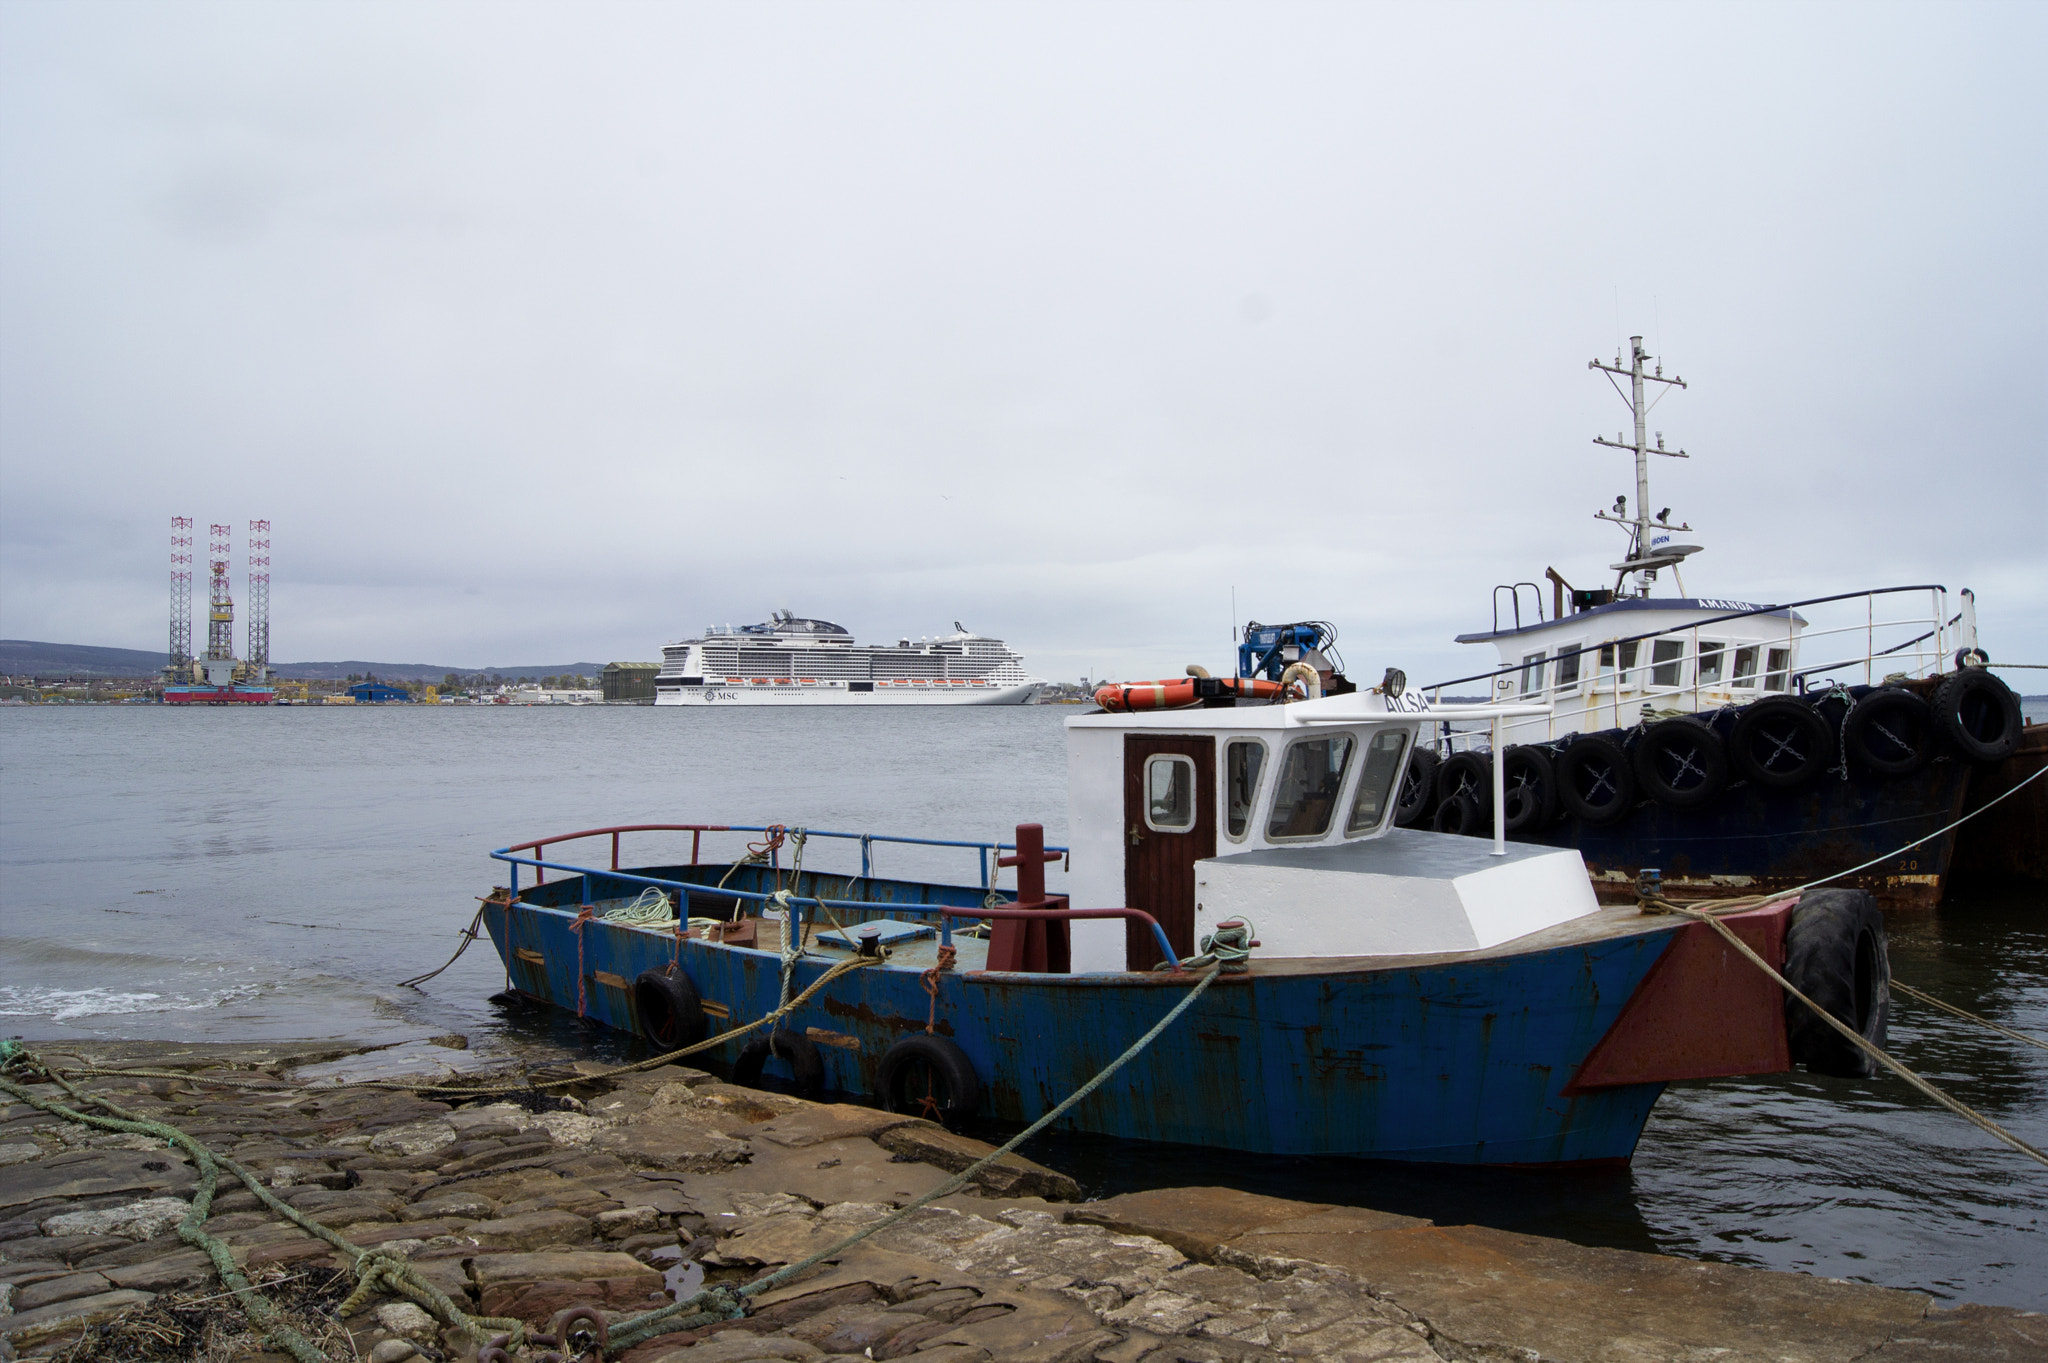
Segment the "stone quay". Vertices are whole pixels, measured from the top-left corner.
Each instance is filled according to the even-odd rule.
[[[1252,1359],[1510,1363],[1940,1363],[2048,1359],[2048,1317],[2001,1307],[1940,1307],[1926,1294],[1619,1250],[1217,1188],[1172,1188],[1088,1201],[1070,1177],[1009,1155],[975,1181],[754,1300],[746,1317],[608,1354],[633,1363],[860,1363],[904,1358],[924,1363],[1232,1363]],[[50,1065],[155,1070],[180,1077],[90,1077],[73,1082],[251,1167],[280,1198],[361,1246],[394,1250],[470,1314],[521,1319],[542,1330],[563,1309],[588,1304],[613,1321],[668,1304],[702,1283],[737,1285],[828,1248],[967,1168],[992,1148],[920,1119],[739,1087],[677,1064],[618,1076],[589,1061],[519,1072],[519,1083],[574,1079],[566,1086],[474,1097],[334,1086],[341,1080],[448,1077],[418,1045],[370,1055],[340,1043],[221,1045],[69,1042],[37,1050]],[[245,1321],[205,1255],[176,1235],[197,1180],[186,1154],[151,1137],[94,1131],[13,1102],[0,1115],[0,1359],[287,1359]],[[268,1211],[239,1181],[225,1177],[206,1223],[255,1283],[331,1360],[474,1360],[479,1347],[399,1296],[374,1296],[346,1319],[333,1316],[353,1285],[345,1256]],[[505,1080],[478,1056],[465,1082]],[[216,1087],[207,1077],[261,1082],[261,1087]]]

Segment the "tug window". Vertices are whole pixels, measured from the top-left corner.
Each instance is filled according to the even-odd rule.
[[[1539,652],[1525,656],[1522,662],[1520,694],[1526,696],[1540,692],[1544,684],[1544,667],[1545,653]]]
[[[1572,647],[1561,648],[1556,659],[1555,686],[1558,693],[1569,693],[1577,689],[1580,672],[1582,654]]]
[[[1764,689],[1768,691],[1781,692],[1788,690],[1789,677],[1790,649],[1771,648],[1767,652],[1767,660]]]
[[[1162,755],[1149,758],[1145,769],[1146,825],[1155,831],[1182,832],[1192,827],[1195,819],[1195,768],[1191,758],[1175,755]]]
[[[1346,825],[1346,835],[1359,835],[1377,828],[1394,802],[1394,792],[1403,772],[1407,735],[1399,730],[1381,730],[1368,743],[1357,790]]]
[[[1682,685],[1683,659],[1685,647],[1683,640],[1658,640],[1653,643],[1652,662],[1652,685],[1676,687]]]
[[[1616,645],[1618,652],[1618,667],[1620,680],[1624,685],[1629,683],[1630,675],[1637,664],[1639,641],[1632,641]]]
[[[1712,641],[1702,641],[1699,646],[1696,666],[1697,684],[1701,686],[1721,685],[1726,652],[1724,644]]]
[[[1265,744],[1256,740],[1232,740],[1225,748],[1225,782],[1226,836],[1233,841],[1240,841],[1246,836],[1266,751]]]
[[[1735,652],[1732,685],[1741,688],[1753,688],[1756,684],[1756,679],[1759,649],[1755,646],[1738,647]]]
[[[1272,842],[1323,837],[1331,825],[1353,746],[1351,735],[1338,735],[1296,741],[1287,748],[1278,781],[1266,837]]]

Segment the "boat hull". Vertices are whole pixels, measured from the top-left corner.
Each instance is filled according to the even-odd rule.
[[[275,704],[278,698],[273,688],[236,684],[226,687],[215,687],[192,685],[168,686],[163,689],[162,698],[164,704]]]
[[[1220,978],[1186,1015],[1066,1119],[1074,1127],[1111,1136],[1285,1155],[1331,1155],[1468,1164],[1553,1164],[1627,1161],[1663,1083],[1644,1082],[1573,1091],[1568,1087],[1672,941],[1676,925],[1654,925],[1538,949],[1415,960],[1257,962],[1249,974]],[[985,1115],[1009,1124],[1033,1121],[1105,1068],[1182,997],[1193,977],[1135,973],[1060,975],[978,971],[939,974],[935,1001],[914,969],[876,967],[841,977],[782,1026],[816,1039],[829,1090],[872,1095],[881,1056],[901,1037],[931,1029],[957,1043],[983,1078]],[[639,1032],[630,985],[640,972],[676,964],[727,1020],[713,1020],[714,1033],[773,1011],[782,995],[779,956],[586,919],[565,908],[492,902],[484,917],[514,990],[623,1030]],[[793,993],[829,969],[830,960],[807,956],[794,965]],[[737,1041],[708,1055],[729,1065],[737,1053]],[[551,881],[551,896],[573,892]]]
[[[1044,684],[1038,681],[1009,685],[974,683],[958,685],[892,685],[878,682],[871,690],[854,691],[846,683],[825,681],[812,684],[771,682],[721,685],[662,686],[653,702],[659,706],[936,706],[986,706],[1027,704]]]
[[[1955,831],[1940,831],[1960,817],[1975,769],[1960,761],[1936,760],[1907,777],[1827,776],[1799,790],[1775,790],[1747,782],[1729,787],[1710,807],[1675,811],[1647,800],[1614,824],[1594,825],[1569,817],[1539,833],[1518,835],[1513,840],[1579,850],[1603,902],[1633,902],[1638,871],[1657,867],[1665,890],[1682,898],[1726,898],[1781,891],[1829,876],[1831,884],[1866,889],[1888,910],[1925,910],[1939,903],[1954,851]],[[1874,860],[1878,863],[1848,877],[1836,873]]]

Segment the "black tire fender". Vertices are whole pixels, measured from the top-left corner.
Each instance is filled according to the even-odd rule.
[[[1558,811],[1557,785],[1554,764],[1549,753],[1542,748],[1525,745],[1507,747],[1502,760],[1506,832],[1509,836],[1542,830],[1553,821]]]
[[[1810,703],[1791,696],[1767,697],[1739,710],[1728,740],[1728,754],[1736,775],[1746,780],[1775,789],[1794,789],[1816,779],[1829,767],[1836,749],[1835,735],[1826,720]]]
[[[1938,730],[1932,708],[1920,697],[1899,687],[1876,687],[1855,702],[1842,722],[1842,744],[1851,763],[1865,770],[1894,778],[1916,772],[1934,758]]]
[[[1461,791],[1448,796],[1439,803],[1431,821],[1433,831],[1459,836],[1483,836],[1482,829],[1484,817],[1476,800],[1470,795]]]
[[[1637,788],[1631,761],[1621,742],[1605,733],[1581,735],[1569,743],[1553,764],[1559,801],[1565,811],[1587,824],[1602,825],[1618,821],[1637,805]]]
[[[1860,889],[1821,889],[1806,892],[1791,912],[1785,940],[1784,979],[1879,1049],[1886,1044],[1890,980],[1885,922],[1870,893]],[[1843,1077],[1868,1077],[1876,1073],[1878,1063],[1789,994],[1785,998],[1788,1043],[1792,1060],[1814,1073]]]
[[[1720,795],[1728,781],[1728,756],[1721,740],[1706,722],[1684,716],[1659,721],[1649,726],[1634,749],[1633,762],[1638,784],[1650,797],[1668,808],[1687,810],[1702,808]]]
[[[676,966],[643,971],[635,980],[632,989],[633,1008],[641,1033],[662,1050],[672,1050],[695,1044],[704,1039],[708,1030],[708,1020],[693,982]]]
[[[1428,823],[1435,805],[1434,792],[1439,759],[1430,748],[1418,746],[1412,750],[1402,778],[1395,816],[1396,826],[1409,828]]]
[[[1444,801],[1461,794],[1468,796],[1479,810],[1484,811],[1490,807],[1491,766],[1489,753],[1462,752],[1443,759],[1436,771],[1436,798],[1439,808]]]
[[[743,1046],[733,1065],[732,1082],[741,1087],[760,1088],[763,1069],[771,1053],[789,1065],[793,1075],[792,1088],[797,1097],[815,1099],[823,1090],[823,1062],[817,1047],[808,1037],[789,1031],[778,1031],[767,1035],[757,1035]]]
[[[2000,762],[2017,750],[2023,725],[2019,699],[2001,679],[1974,666],[1951,674],[1940,683],[1933,700],[1934,716],[1942,732],[1969,761],[1985,764]]]
[[[981,1105],[982,1084],[965,1052],[950,1038],[915,1032],[896,1041],[883,1056],[877,1070],[877,1098],[885,1111],[928,1117],[949,1127],[977,1113]]]

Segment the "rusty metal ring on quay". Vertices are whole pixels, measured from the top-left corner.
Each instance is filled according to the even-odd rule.
[[[595,1306],[580,1304],[560,1310],[550,1321],[550,1332],[564,1348],[575,1348],[574,1340],[579,1324],[587,1327],[579,1333],[586,1334],[592,1342],[577,1352],[592,1352],[599,1363],[603,1362],[609,1343],[609,1326],[603,1315]]]

